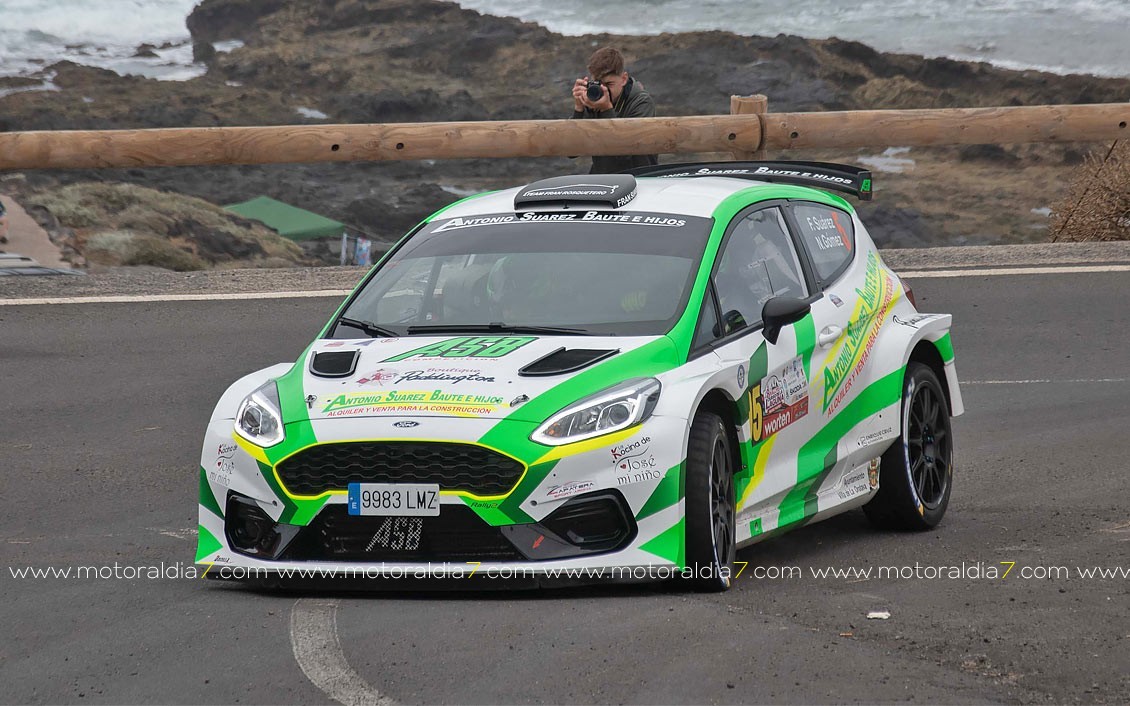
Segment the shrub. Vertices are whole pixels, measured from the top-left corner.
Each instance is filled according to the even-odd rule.
[[[1063,201],[1053,209],[1049,231],[1053,242],[1130,240],[1130,141],[1116,141],[1107,151],[1089,154],[1076,172]]]

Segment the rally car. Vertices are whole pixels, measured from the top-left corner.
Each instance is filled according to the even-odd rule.
[[[735,550],[785,530],[859,507],[881,528],[926,529],[938,525],[950,499],[955,458],[949,418],[963,412],[947,315],[919,313],[910,290],[884,262],[854,209],[838,192],[864,199],[871,197],[871,173],[843,165],[799,161],[649,166],[629,174],[558,177],[468,198],[436,213],[411,232],[372,269],[296,362],[270,367],[237,380],[220,399],[208,425],[199,467],[199,564],[287,575],[306,568],[331,576],[489,576],[634,580],[682,576],[704,590],[725,590],[737,576]]]

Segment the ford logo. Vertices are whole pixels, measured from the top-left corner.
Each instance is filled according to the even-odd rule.
[[[394,423],[393,427],[402,428],[410,428],[414,427],[419,426],[419,423],[415,421],[401,421]]]

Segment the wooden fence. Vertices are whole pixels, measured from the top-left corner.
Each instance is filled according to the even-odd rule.
[[[739,158],[762,158],[766,150],[1043,142],[1094,142],[1127,137],[1130,103],[1015,107],[782,113],[769,113],[765,96],[733,97],[729,115],[606,120],[553,120],[192,128],[88,131],[37,131],[0,133],[0,170],[95,168],[524,157],[714,152],[730,152]]]

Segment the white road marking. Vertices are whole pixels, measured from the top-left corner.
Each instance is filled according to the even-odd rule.
[[[9,305],[103,304],[108,303],[132,303],[233,300],[338,297],[347,295],[353,290],[328,290],[240,293],[133,295],[92,296],[82,297],[58,297],[15,299],[0,299],[0,306]]]
[[[983,276],[1032,275],[1093,273],[1110,272],[1130,272],[1130,265],[1065,265],[1060,266],[1025,267],[1019,268],[995,268],[983,269],[969,268],[911,271],[895,271],[902,277],[910,279],[967,277]]]
[[[1102,379],[1061,379],[1057,380],[1051,379],[1007,380],[961,380],[959,384],[966,385],[1021,385],[1028,384],[1099,383],[1103,384],[1112,383],[1123,383],[1130,382],[1130,378],[1106,378]]]
[[[347,663],[338,635],[336,620],[339,601],[331,599],[298,599],[292,608],[290,630],[291,643],[296,661],[308,679],[332,699],[346,706],[396,706],[396,701],[382,695],[361,678]]]

